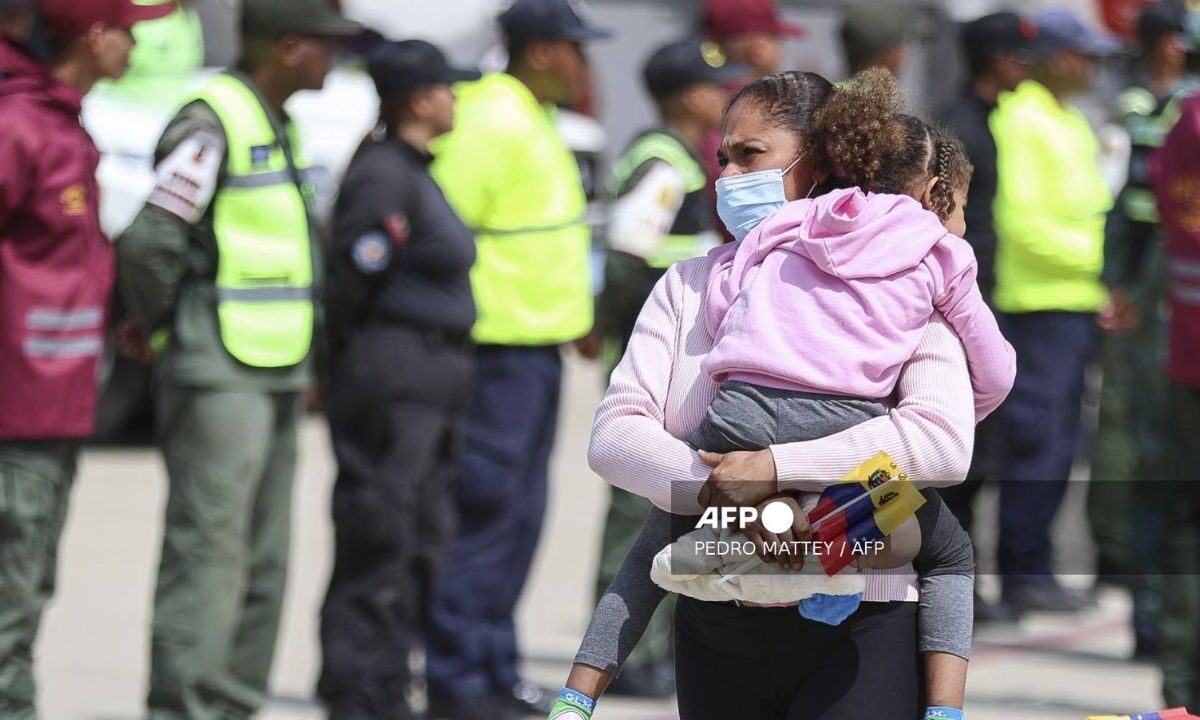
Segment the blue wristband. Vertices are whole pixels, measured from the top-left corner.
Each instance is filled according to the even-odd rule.
[[[964,711],[960,709],[941,706],[932,706],[925,709],[924,720],[964,720],[965,716]]]
[[[586,709],[589,714],[595,711],[596,704],[596,700],[578,691],[567,688],[562,688],[558,695],[558,700],[562,701],[569,704],[578,706]]]

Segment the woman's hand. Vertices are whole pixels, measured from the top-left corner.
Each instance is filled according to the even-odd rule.
[[[766,562],[777,563],[790,570],[799,571],[804,567],[804,557],[797,547],[795,553],[767,553],[765,545],[770,543],[778,547],[784,544],[810,541],[812,536],[811,529],[806,514],[793,493],[781,493],[764,501],[757,506],[759,518],[744,530],[746,537],[757,545],[759,557]],[[762,524],[763,511],[768,505],[779,502],[789,507],[792,513],[793,521],[792,526],[782,533],[771,533]]]
[[[699,455],[702,461],[714,468],[698,494],[699,505],[706,507],[747,507],[754,506],[778,493],[776,471],[774,457],[769,449],[755,451],[740,451],[722,454],[699,450]]]

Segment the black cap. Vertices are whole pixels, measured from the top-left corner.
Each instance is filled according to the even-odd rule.
[[[656,50],[643,66],[643,77],[647,90],[654,98],[665,98],[695,84],[710,83],[727,87],[745,76],[751,71],[747,66],[728,62],[720,47],[714,42],[697,39],[687,39],[670,43]]]
[[[326,0],[244,0],[242,4],[241,28],[244,35],[249,37],[273,39],[292,34],[351,38],[359,34],[363,29],[361,25],[335,12]]]
[[[368,72],[375,84],[378,93],[381,97],[406,96],[418,88],[478,79],[481,73],[475,71],[454,69],[449,66],[443,54],[436,46],[421,40],[385,41],[378,43],[366,53]]]
[[[613,35],[609,30],[596,27],[585,21],[580,0],[514,0],[510,6],[499,15],[499,22],[505,34],[510,38],[535,39],[565,39],[583,41],[605,39]]]
[[[965,25],[963,29],[962,38],[963,47],[968,55],[974,58],[987,58],[1009,53],[1022,56],[1030,56],[1034,54],[1036,37],[1038,33],[1036,24],[1011,12],[996,12],[979,18]]]
[[[1137,36],[1141,45],[1150,45],[1165,35],[1183,35],[1186,11],[1183,3],[1171,0],[1159,0],[1146,6],[1138,16],[1137,25]]]

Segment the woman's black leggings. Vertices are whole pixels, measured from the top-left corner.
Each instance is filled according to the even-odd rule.
[[[917,646],[917,602],[864,602],[858,611],[838,627],[802,619],[795,608],[746,608],[728,604],[703,602],[681,596],[676,606],[675,623],[676,678],[680,720],[913,720],[921,716],[923,673]]]

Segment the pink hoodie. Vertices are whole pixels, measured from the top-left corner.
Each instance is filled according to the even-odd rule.
[[[732,254],[727,248],[714,250],[704,315],[715,344],[702,366],[717,382],[736,380],[783,389],[869,398],[890,397],[903,364],[911,358],[935,308],[943,314],[964,344],[974,390],[977,421],[993,411],[1008,396],[1016,374],[1015,352],[1000,331],[976,284],[977,263],[970,245],[947,231],[937,217],[908,196],[867,194],[851,187],[816,198],[789,203],[747,236]]]

